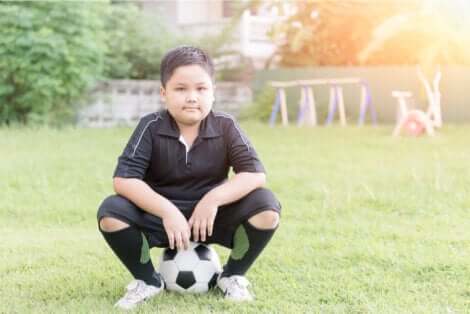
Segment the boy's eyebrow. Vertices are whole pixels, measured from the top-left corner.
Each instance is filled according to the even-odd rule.
[[[195,85],[207,85],[207,82],[202,81],[200,82],[196,82]],[[181,82],[177,82],[174,84],[178,86],[179,85],[187,86],[186,85],[188,84]]]

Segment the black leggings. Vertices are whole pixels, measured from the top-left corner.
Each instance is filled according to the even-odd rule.
[[[236,229],[242,222],[263,211],[272,210],[280,214],[281,210],[281,205],[270,190],[264,188],[260,188],[253,191],[238,201],[227,205],[221,206],[218,210],[214,223],[214,227],[212,236],[207,236],[205,243],[209,244],[215,243],[228,248],[233,248],[233,236]],[[104,217],[112,217],[127,223],[136,227],[144,233],[149,240],[149,247],[168,247],[168,239],[161,218],[148,213],[138,207],[133,203],[124,197],[117,195],[113,195],[106,198],[102,203],[97,214],[98,222]],[[171,200],[187,219],[189,219],[198,201],[187,201]]]

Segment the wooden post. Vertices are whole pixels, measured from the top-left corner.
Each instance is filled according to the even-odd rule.
[[[297,122],[298,126],[302,126],[303,123],[305,119],[305,111],[307,108],[307,103],[306,105],[307,99],[307,97],[305,89],[307,87],[301,86],[300,89],[300,96],[298,113],[298,117]]]
[[[363,84],[362,86],[361,84],[360,106],[359,113],[359,119],[358,124],[359,126],[363,126],[365,121],[365,117],[367,108],[366,109],[367,101],[367,93],[366,88]]]
[[[315,126],[317,125],[317,121],[316,108],[314,96],[312,87],[308,87],[307,90],[307,100],[309,111],[309,124],[313,126]]]
[[[337,99],[336,98],[336,87],[332,85],[331,87],[330,85],[330,94],[329,99],[328,114],[326,124],[331,124],[334,118],[334,114],[336,110],[335,106],[336,106]]]
[[[280,96],[280,105],[282,122],[283,126],[287,126],[288,124],[288,114],[287,109],[286,96],[284,88],[280,88],[279,90]]]
[[[342,87],[338,86],[336,88],[337,95],[338,105],[340,120],[341,125],[344,126],[346,125],[346,118],[344,102],[343,95],[343,91]]]

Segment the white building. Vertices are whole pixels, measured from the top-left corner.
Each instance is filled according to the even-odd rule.
[[[137,0],[141,8],[147,12],[156,12],[174,32],[179,32],[193,37],[202,38],[208,35],[216,35],[221,33],[228,24],[236,12],[236,8],[248,2],[241,0],[237,1],[215,0]],[[273,10],[267,5],[261,5],[255,10],[245,10],[233,34],[231,42],[223,49],[239,52],[242,56],[251,58],[256,68],[262,68],[268,58],[272,56],[275,50],[275,45],[270,39],[267,33],[278,18]]]

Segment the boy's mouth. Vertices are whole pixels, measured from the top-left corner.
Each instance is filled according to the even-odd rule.
[[[184,107],[183,110],[188,111],[194,111],[199,110],[199,107]]]

